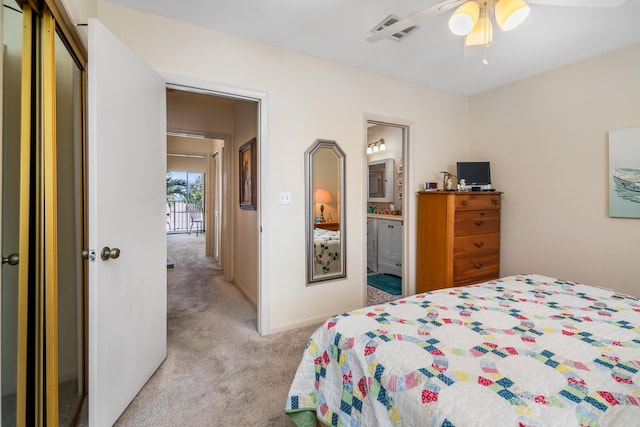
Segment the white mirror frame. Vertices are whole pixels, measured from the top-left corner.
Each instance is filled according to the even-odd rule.
[[[367,189],[367,199],[369,203],[380,202],[394,202],[394,158],[388,158],[386,159],[376,160],[368,162],[368,168],[372,165],[385,164],[385,184],[384,182],[385,190],[385,197],[369,197],[370,185],[368,181]],[[369,180],[369,173],[367,170],[367,180]]]
[[[306,250],[307,260],[306,264],[307,276],[307,286],[321,282],[346,277],[346,250],[345,179],[345,155],[335,141],[318,139],[305,151],[305,181],[306,215],[305,221],[306,231]],[[339,254],[338,267],[332,266],[332,271],[323,273],[316,271],[321,268],[317,260],[318,255],[321,248],[315,246],[321,242],[316,237],[316,230],[313,180],[314,172],[313,157],[317,151],[326,148],[331,149],[335,154],[339,163],[338,192],[339,221],[338,242]],[[328,244],[335,245],[335,241]]]

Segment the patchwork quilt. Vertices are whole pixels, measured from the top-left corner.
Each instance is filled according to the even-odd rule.
[[[330,273],[339,272],[341,268],[340,253],[341,249],[340,244],[340,231],[333,231],[321,229],[314,229],[314,242],[313,246],[314,254],[314,269],[315,273],[320,275]]]
[[[640,300],[604,289],[537,275],[518,275],[471,286],[438,290],[333,316],[316,331],[309,340],[286,400],[286,412],[300,426],[316,426],[316,419],[325,425],[357,427],[392,426],[640,426]]]

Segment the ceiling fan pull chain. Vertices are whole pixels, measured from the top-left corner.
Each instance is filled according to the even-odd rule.
[[[485,25],[484,30],[485,34],[483,52],[483,58],[482,62],[484,66],[488,65],[487,53],[487,49],[490,44],[489,33],[490,26],[490,22],[488,20],[490,16],[489,14],[489,10],[485,2],[485,15],[487,18],[487,25]]]

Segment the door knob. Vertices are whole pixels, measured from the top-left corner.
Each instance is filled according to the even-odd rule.
[[[120,249],[116,248],[112,249],[108,247],[104,247],[101,251],[101,259],[105,261],[111,259],[117,259],[120,255]]]
[[[19,261],[19,255],[14,253],[15,254],[11,254],[7,257],[2,257],[2,264],[6,264],[7,263],[10,265],[18,265]]]

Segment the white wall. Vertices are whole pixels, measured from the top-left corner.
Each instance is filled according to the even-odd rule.
[[[491,161],[493,185],[504,192],[503,203],[501,275],[532,272],[611,288],[634,295],[640,295],[638,280],[640,253],[640,219],[608,218],[608,130],[640,126],[640,44],[572,64],[550,72],[471,97],[471,129],[472,159]]]
[[[274,332],[312,322],[318,322],[335,313],[362,306],[366,264],[365,189],[366,160],[363,125],[365,114],[395,118],[415,122],[415,135],[409,156],[415,156],[415,168],[411,169],[412,178],[417,182],[437,179],[439,171],[452,165],[463,156],[468,156],[469,107],[468,98],[361,71],[187,24],[105,3],[98,2],[98,18],[130,47],[159,72],[265,92],[269,94],[269,150],[261,167],[268,168],[268,210],[262,213],[268,220],[269,275],[262,280],[269,289],[269,331]],[[304,151],[318,138],[335,140],[346,153],[346,176],[347,278],[307,287],[305,283],[305,238]],[[292,192],[292,205],[278,205],[278,194],[282,191]],[[412,197],[417,187],[404,189],[408,197]],[[416,257],[412,250],[407,256]]]

